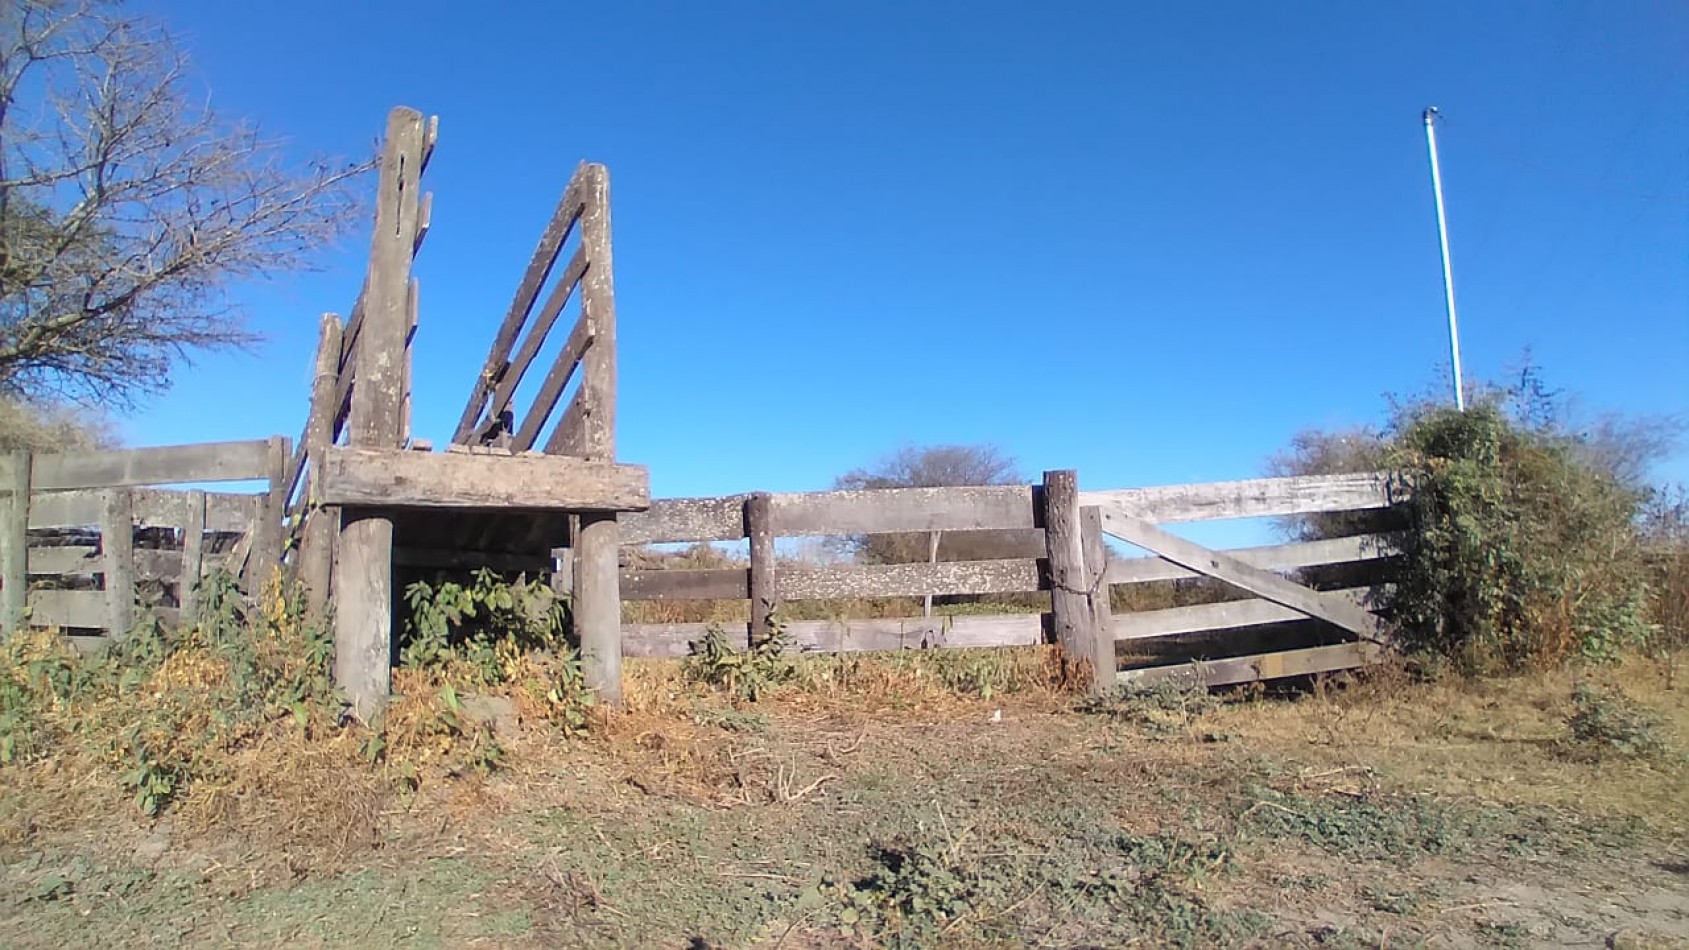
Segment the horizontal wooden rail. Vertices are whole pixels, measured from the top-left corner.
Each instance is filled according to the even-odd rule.
[[[1381,535],[1365,535],[1258,547],[1227,549],[1226,553],[1256,568],[1277,571],[1388,558],[1400,553],[1391,539]],[[1110,585],[1189,579],[1204,576],[1159,557],[1137,557],[1111,560],[1105,577]]]
[[[1117,614],[1112,618],[1115,641],[1132,640],[1297,621],[1310,619],[1305,613],[1264,600],[1253,598],[1226,602]],[[1328,592],[1322,596],[1341,594],[1346,602],[1358,607],[1363,606],[1371,588],[1351,588],[1336,592]]]
[[[104,629],[110,623],[109,604],[106,592],[95,590],[31,590],[28,595],[27,603],[30,611],[29,624],[36,627],[66,627]]]
[[[645,467],[559,456],[432,453],[367,448],[329,447],[323,455],[323,482],[318,499],[329,506],[511,508],[527,510],[624,511],[643,509],[649,504],[648,475]]]
[[[747,495],[713,497],[653,499],[648,510],[624,514],[618,518],[619,540],[622,545],[737,540],[745,538],[743,511]]]
[[[842,565],[823,567],[780,568],[774,587],[780,600],[810,600],[942,595],[1025,593],[1043,590],[1041,563],[1036,559],[995,560],[876,565]],[[621,576],[621,591],[624,601],[685,600],[744,600],[750,596],[748,568],[624,571]]]
[[[265,439],[108,451],[99,451],[33,456],[31,468],[31,488],[35,491],[266,479],[270,476],[269,443]]]
[[[1080,492],[1080,506],[1118,505],[1134,517],[1157,523],[1169,523],[1256,517],[1276,517],[1388,507],[1403,500],[1403,489],[1387,472],[1322,476],[1300,476],[1185,485]]]
[[[102,573],[102,560],[96,548],[82,545],[69,546],[37,547],[29,549],[27,565],[30,576],[55,576]],[[142,549],[138,548],[133,551],[135,576],[141,580],[174,580],[182,573],[183,552],[176,550]],[[222,554],[208,553],[202,555],[203,570],[214,569],[227,560],[226,552]]]
[[[103,494],[97,490],[40,492],[31,496],[28,526],[32,529],[44,529],[89,526],[99,524],[103,509]],[[131,489],[136,526],[181,527],[189,523],[191,492],[154,489]],[[229,493],[206,493],[205,530],[215,532],[246,533],[253,527],[263,496]]]
[[[800,652],[819,652],[1021,646],[1045,643],[1046,618],[1041,614],[973,615],[950,617],[832,621],[799,621],[787,623],[786,630]],[[626,656],[677,657],[688,655],[691,642],[703,640],[711,624],[623,624],[623,649]],[[748,623],[720,625],[735,645],[742,648],[748,641]]]
[[[1349,643],[1197,662],[1129,669],[1117,672],[1116,683],[1145,686],[1165,681],[1191,685],[1214,687],[1357,668],[1377,663],[1387,654],[1385,648],[1368,641]]]

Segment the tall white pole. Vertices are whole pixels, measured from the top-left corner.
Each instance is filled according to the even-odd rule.
[[[1441,252],[1452,361],[1453,383],[1456,407],[1460,411],[1464,412],[1464,402],[1461,361],[1451,260],[1434,123],[1439,111],[1434,106],[1426,109],[1423,114],[1430,160]]]

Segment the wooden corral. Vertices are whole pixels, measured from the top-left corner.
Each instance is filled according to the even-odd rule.
[[[523,273],[444,450],[411,437],[411,347],[420,327],[420,290],[412,269],[429,231],[433,199],[421,187],[437,138],[437,123],[403,107],[391,112],[382,149],[368,272],[347,320],[324,314],[307,417],[296,451],[282,440],[0,459],[0,619],[9,631],[27,623],[94,637],[123,637],[143,604],[170,619],[192,609],[196,580],[214,565],[228,566],[253,590],[280,568],[303,585],[318,617],[333,609],[336,679],[362,717],[378,712],[389,691],[397,591],[412,571],[488,569],[546,575],[570,595],[587,685],[609,702],[620,698],[622,656],[679,656],[707,632],[704,624],[622,624],[622,600],[742,601],[747,619],[728,633],[748,644],[769,633],[785,602],[924,597],[922,615],[888,619],[789,622],[786,627],[801,649],[827,651],[1060,644],[1068,675],[1099,690],[1117,681],[1183,677],[1221,684],[1347,668],[1370,662],[1388,647],[1367,597],[1383,581],[1395,546],[1386,532],[1219,552],[1164,529],[1180,522],[1390,510],[1405,489],[1380,473],[1099,491],[1081,489],[1074,471],[1047,471],[1041,484],[745,495],[651,501],[646,469],[616,460],[616,329],[608,171],[588,162],[574,169]],[[776,556],[779,539],[922,534],[930,540],[928,563],[793,565]],[[711,570],[621,569],[622,555],[647,544],[747,541],[746,566]],[[1187,582],[1222,585],[1234,598],[1158,609],[1125,609],[1122,589]],[[934,597],[1031,594],[1048,607],[1016,613],[933,616]],[[160,490],[147,486],[261,479],[267,488],[252,496]],[[990,560],[941,559],[943,541],[990,536]],[[1145,552],[1140,558],[1111,554],[1108,536]],[[541,355],[562,334],[543,376]]]
[[[879,650],[1028,645],[1056,641],[1077,668],[1088,669],[1098,690],[1113,681],[1195,676],[1215,685],[1348,668],[1371,662],[1383,649],[1377,618],[1362,607],[1367,594],[1385,579],[1394,544],[1380,533],[1217,552],[1156,527],[1163,524],[1375,510],[1383,513],[1404,498],[1405,487],[1380,474],[1282,478],[1106,491],[1078,491],[1073,472],[1048,472],[1042,485],[898,489],[655,500],[648,510],[622,517],[623,542],[630,545],[751,540],[748,566],[714,569],[628,569],[621,578],[624,600],[750,600],[753,605],[794,601],[1047,592],[1052,600],[1048,612],[789,622],[785,627],[800,649],[812,651]],[[775,538],[1000,531],[1019,557],[921,563],[781,567],[773,555]],[[1114,589],[1209,577],[1249,596],[1217,603],[1113,614]],[[703,623],[624,624],[624,649],[629,655],[680,656],[711,626]],[[1293,625],[1290,649],[1250,652],[1259,630],[1272,625]],[[1204,663],[1158,662],[1150,652],[1171,642],[1198,643]],[[1114,535],[1146,552],[1137,558],[1109,555],[1104,535]],[[753,621],[729,631],[750,643],[765,612],[752,612]],[[1334,582],[1307,583],[1325,571]]]
[[[0,611],[6,630],[24,626],[60,628],[80,646],[93,648],[128,635],[147,610],[170,623],[193,614],[199,579],[222,568],[254,585],[280,562],[282,493],[289,440],[277,436],[269,440],[62,454],[11,453],[0,457],[0,483],[6,489],[0,509]],[[160,489],[146,486],[262,480],[265,490],[249,494]]]

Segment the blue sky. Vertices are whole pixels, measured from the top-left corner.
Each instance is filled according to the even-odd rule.
[[[573,166],[584,157],[611,169],[621,352],[620,455],[649,466],[658,496],[814,489],[904,443],[995,442],[1028,471],[1074,467],[1090,489],[1249,477],[1299,428],[1375,421],[1385,392],[1423,389],[1443,378],[1448,342],[1420,110],[1435,103],[1448,118],[1440,133],[1468,376],[1497,377],[1530,349],[1553,383],[1577,393],[1590,410],[1689,411],[1689,8],[1675,2],[1139,4],[625,2],[616,4],[147,0],[186,42],[220,110],[254,119],[300,154],[367,154],[394,104],[440,116],[441,140],[425,185],[435,193],[433,228],[417,268],[424,292],[415,366],[415,434],[445,442],[527,259]],[[267,344],[258,355],[205,357],[171,392],[120,423],[132,445],[299,433],[320,312],[349,310],[360,280],[368,228],[324,260],[322,273],[239,290]],[[1679,453],[1658,474],[1689,481],[1689,453]]]

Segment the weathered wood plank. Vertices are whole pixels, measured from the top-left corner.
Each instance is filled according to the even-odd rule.
[[[750,597],[749,572],[747,568],[691,569],[625,571],[620,574],[621,597],[627,601],[696,600],[745,600]]]
[[[1077,476],[1074,470],[1045,471],[1043,486],[1043,521],[1047,544],[1053,624],[1057,642],[1061,648],[1064,679],[1090,689],[1095,681],[1094,658],[1098,651],[1096,644],[1100,637],[1089,597],[1092,589],[1086,568],[1078,502]]]
[[[777,588],[779,599],[793,600],[940,595],[1012,593],[1034,592],[1043,589],[1038,559],[1006,559],[1002,560],[870,565],[842,565],[819,568],[795,568],[782,571]]]
[[[69,491],[32,494],[29,529],[89,527],[99,524],[103,509],[103,495],[97,490]],[[186,524],[193,492],[144,489],[131,489],[136,527],[180,527]],[[248,533],[255,523],[259,496],[225,493],[201,493],[206,500],[206,530],[215,532]]]
[[[31,499],[31,460],[28,452],[10,452],[0,457],[0,490],[6,493],[0,500],[0,633],[10,634],[21,628],[27,601],[28,522]]]
[[[585,182],[581,164],[571,178],[532,256],[506,315],[495,336],[482,371],[477,377],[451,442],[467,443],[473,436],[477,424],[486,408],[488,399],[542,288],[548,278],[562,247],[584,210]]]
[[[579,527],[574,533],[575,569],[573,611],[575,626],[580,639],[583,683],[604,702],[619,706],[622,698],[622,642],[620,629],[621,609],[618,569],[619,541],[615,513],[588,512],[579,515]]]
[[[1080,530],[1086,582],[1087,604],[1091,614],[1092,638],[1091,642],[1092,694],[1100,695],[1113,688],[1117,667],[1110,588],[1105,580],[1109,561],[1099,507],[1087,506],[1080,509]]]
[[[1386,650],[1376,643],[1361,641],[1349,643],[1193,663],[1123,670],[1118,675],[1120,682],[1137,686],[1146,686],[1165,681],[1213,687],[1359,668],[1377,663],[1386,655]]]
[[[749,633],[753,644],[763,642],[772,632],[771,619],[780,595],[777,588],[780,581],[779,571],[775,559],[774,535],[770,496],[764,492],[751,495],[746,501],[744,509],[745,529],[749,542],[750,567],[748,572],[751,615]]]
[[[1261,599],[1242,600],[1119,614],[1113,616],[1113,633],[1116,641],[1130,640],[1298,621],[1308,619],[1305,613]],[[1351,588],[1322,594],[1328,598],[1339,598],[1361,610],[1371,588]]]
[[[37,589],[28,592],[29,625],[36,627],[66,627],[105,630],[111,619],[106,591],[84,591]]]
[[[627,544],[736,540],[744,538],[743,507],[746,494],[716,497],[654,499],[645,511],[625,513],[620,520],[622,543]]]
[[[28,555],[28,569],[31,577],[100,574],[105,570],[105,561],[98,548],[81,545],[30,547]],[[137,548],[132,550],[133,576],[136,580],[173,580],[180,576],[185,559],[182,551]]]
[[[515,355],[502,372],[494,387],[487,415],[489,420],[495,420],[509,408],[515,392],[543,346],[567,302],[580,282],[587,267],[584,248],[577,248],[560,279],[524,337]],[[565,351],[574,343],[578,347],[569,369],[565,373],[565,379],[591,339],[590,323],[581,318],[573,327]],[[543,411],[549,415],[557,397],[553,395],[551,403]],[[536,434],[544,419],[533,428]],[[534,441],[530,440],[523,448],[531,447]],[[556,393],[561,393],[563,386],[559,385]],[[581,338],[577,345],[575,338],[578,334]]]
[[[106,626],[113,639],[123,640],[132,633],[136,613],[133,511],[131,494],[128,488],[105,489],[104,516],[101,523],[102,570],[107,601],[108,620]]]
[[[837,621],[795,621],[785,626],[797,652],[817,652],[1027,646],[1044,643],[1045,617],[1039,614],[1029,614]],[[623,624],[623,651],[626,656],[677,657],[689,655],[691,642],[702,640],[711,624]],[[731,640],[743,642],[749,635],[747,623],[721,625]]]
[[[1380,535],[1358,536],[1227,550],[1228,554],[1251,566],[1265,570],[1282,571],[1317,566],[1381,559],[1394,556],[1398,551],[1391,538]],[[1110,585],[1187,579],[1203,576],[1159,557],[1138,557],[1111,560],[1106,580]]]
[[[91,488],[139,486],[191,482],[233,481],[266,478],[269,473],[269,443],[263,439],[108,451],[98,451],[33,456],[31,479],[32,489],[37,492]]]
[[[178,585],[178,597],[181,615],[191,622],[198,617],[199,585],[206,572],[206,561],[204,546],[207,515],[207,505],[205,493],[201,491],[191,491],[185,500],[187,505],[187,516],[183,525],[183,544]]]
[[[1236,558],[1173,535],[1147,522],[1128,514],[1116,505],[1102,506],[1103,527],[1109,534],[1146,549],[1185,568],[1216,578],[1262,598],[1332,624],[1367,639],[1380,640],[1383,636],[1378,620],[1372,614],[1340,598],[1332,598],[1267,571],[1253,567]]]
[[[417,222],[419,181],[425,135],[421,113],[401,106],[390,111],[380,166],[375,219],[366,282],[363,325],[357,347],[356,383],[352,391],[348,441],[361,449],[398,450],[404,443],[402,398],[412,260]],[[392,521],[381,516],[343,517],[332,586],[338,596],[335,616],[336,682],[346,692],[356,715],[367,723],[383,708],[390,691],[390,657],[392,638]]]
[[[268,441],[268,490],[258,496],[259,518],[253,529],[255,536],[251,560],[253,589],[269,581],[273,573],[280,568],[285,542],[284,524],[287,486],[287,467],[291,454],[291,440],[285,437],[275,436]]]
[[[772,495],[776,532],[783,537],[1027,528],[1035,528],[1032,487],[1014,486],[885,489]]]
[[[333,441],[333,397],[337,377],[336,362],[344,330],[338,317],[330,312],[321,317],[315,373],[307,423],[301,448],[309,467],[300,501],[303,522],[299,554],[299,577],[306,591],[308,616],[318,620],[326,615],[332,577],[333,547],[337,533],[338,511],[324,508],[320,502],[323,457]]]
[[[1169,523],[1251,517],[1284,516],[1388,507],[1402,500],[1401,489],[1387,472],[1322,476],[1304,476],[1087,492],[1081,493],[1080,505],[1115,506],[1131,516],[1155,523]]]
[[[365,448],[329,447],[324,454],[322,502],[331,505],[399,508],[408,507],[507,508],[530,510],[609,511],[642,509],[650,503],[647,468],[574,458],[537,455],[498,456],[452,453],[427,453]]]
[[[617,320],[614,291],[609,183],[608,170],[602,164],[588,164],[582,168],[584,206],[581,217],[582,246],[589,264],[581,286],[582,320],[590,324],[593,339],[582,360],[582,383],[573,402],[578,404],[581,412],[572,419],[567,411],[558,428],[564,442],[585,458],[609,461],[615,458],[617,382]]]
[[[595,332],[591,321],[583,314],[572,328],[552,367],[548,373],[512,440],[513,448],[526,451],[533,448],[544,425],[554,411],[557,402],[584,356],[595,343]]]

